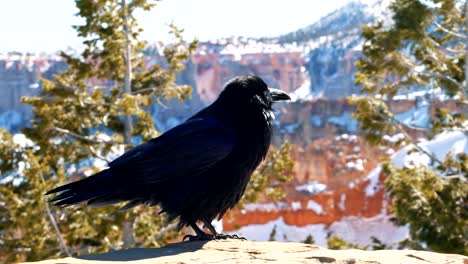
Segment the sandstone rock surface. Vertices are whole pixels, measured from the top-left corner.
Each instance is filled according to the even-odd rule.
[[[67,264],[82,263],[94,263],[98,264],[123,262],[132,263],[221,263],[225,264],[236,263],[312,263],[371,264],[424,264],[433,263],[468,264],[468,257],[459,255],[410,250],[381,250],[377,251],[347,250],[331,250],[312,245],[288,242],[262,242],[231,240],[223,241],[199,242],[187,242],[171,244],[161,248],[137,248],[93,255],[84,256],[79,258],[68,258],[48,260],[37,262],[42,264],[55,263]]]

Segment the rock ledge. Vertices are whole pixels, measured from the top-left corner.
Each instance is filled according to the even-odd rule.
[[[41,261],[40,264],[53,263],[69,264],[78,263],[97,263],[101,264],[124,261],[132,263],[221,263],[225,264],[234,263],[313,263],[368,264],[426,264],[433,263],[468,264],[468,258],[461,255],[449,254],[410,250],[384,250],[374,251],[350,250],[330,250],[316,246],[298,243],[284,242],[262,242],[231,240],[223,241],[197,242],[187,242],[171,244],[161,248],[137,248],[93,255],[84,256],[79,258],[67,258]]]

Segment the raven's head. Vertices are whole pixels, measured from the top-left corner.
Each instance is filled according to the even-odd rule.
[[[241,76],[233,79],[228,82],[219,97],[223,101],[228,101],[239,107],[245,107],[251,105],[257,106],[265,110],[272,110],[272,104],[279,101],[290,100],[290,98],[288,94],[278,89],[270,88],[267,85],[262,79],[256,76]]]

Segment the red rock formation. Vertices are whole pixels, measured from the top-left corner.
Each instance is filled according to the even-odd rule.
[[[225,231],[231,231],[247,225],[256,224],[263,224],[282,217],[287,225],[302,226],[313,224],[330,224],[347,216],[354,216],[371,217],[380,214],[385,207],[384,194],[381,175],[377,184],[372,185],[366,178],[370,171],[377,166],[380,158],[384,155],[384,151],[370,146],[361,138],[349,135],[317,140],[303,148],[299,147],[295,149],[293,157],[296,162],[293,174],[294,178],[284,187],[287,194],[286,199],[278,203],[284,204],[277,210],[260,209],[256,210],[234,210],[223,220]],[[327,185],[327,191],[316,194],[305,194],[296,190],[296,186],[316,181]],[[362,169],[349,166],[349,162],[363,159]],[[314,211],[313,206],[308,206],[311,200],[323,209]],[[366,188],[375,188],[373,195],[367,195]],[[300,208],[297,207],[300,202]]]
[[[362,181],[352,188],[345,188],[332,192],[327,192],[301,198],[293,201],[300,202],[302,208],[294,211],[291,207],[279,210],[266,211],[260,210],[253,211],[237,210],[232,211],[228,216],[224,218],[223,226],[226,231],[232,231],[244,226],[255,224],[264,224],[282,217],[287,225],[302,226],[313,224],[324,224],[329,225],[334,222],[339,221],[344,217],[351,216],[372,217],[382,213],[382,208],[386,207],[384,200],[384,190],[382,187],[382,175],[377,186],[379,189],[375,194],[370,196],[366,195],[366,189],[370,183],[369,181]],[[306,208],[310,200],[314,201],[322,207],[323,212],[319,214],[313,210]],[[286,202],[291,204],[292,200],[288,197]]]
[[[197,89],[196,91],[202,100],[206,103],[212,102],[216,98],[226,81],[237,75],[253,74],[260,75],[271,86],[275,86],[280,87],[284,90],[291,91],[297,88],[305,82],[306,76],[301,70],[302,65],[304,65],[304,59],[301,52],[268,53],[248,53],[237,56],[234,54],[225,54],[200,52],[192,56],[192,62],[196,65],[195,78]]]

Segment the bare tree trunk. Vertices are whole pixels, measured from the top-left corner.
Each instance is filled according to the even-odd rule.
[[[65,241],[63,238],[62,234],[61,234],[56,221],[50,209],[48,202],[46,200],[45,204],[46,212],[53,227],[62,250],[68,257],[72,257],[72,255],[69,249],[66,245]]]
[[[124,53],[126,67],[124,79],[124,84],[123,89],[124,93],[131,93],[132,66],[131,61],[131,47],[129,35],[128,20],[128,13],[126,2],[126,0],[121,0],[121,7],[123,11],[124,28],[125,40],[125,55]],[[123,237],[122,237],[124,248],[134,244],[133,225],[133,219],[129,219],[123,223]],[[132,143],[132,132],[133,128],[132,123],[132,119],[131,115],[126,115],[124,122],[124,143],[129,147]]]
[[[465,85],[464,90],[465,100],[468,100],[468,44],[465,38]],[[464,5],[465,19],[465,35],[468,36],[468,0],[466,0]]]
[[[123,230],[122,238],[123,246],[126,248],[132,245],[134,245],[135,241],[134,237],[133,232],[134,219],[128,219],[123,223],[122,232]]]
[[[67,246],[65,241],[61,233],[57,223],[54,216],[51,211],[49,205],[47,201],[45,201],[45,210],[51,224],[55,232],[62,251],[64,253],[69,257],[72,257],[70,250]],[[43,174],[44,173],[40,173],[40,176],[43,183],[45,183],[45,178]]]
[[[128,20],[128,16],[126,8],[126,0],[121,0],[122,9],[124,12],[123,18],[124,22],[125,44],[125,56],[124,54],[125,59],[126,69],[124,79],[124,85],[123,87],[124,93],[131,93],[132,66],[131,61],[131,48],[129,36]],[[131,145],[131,140],[133,127],[132,124],[132,119],[130,115],[126,115],[124,123],[124,141],[126,145]]]

